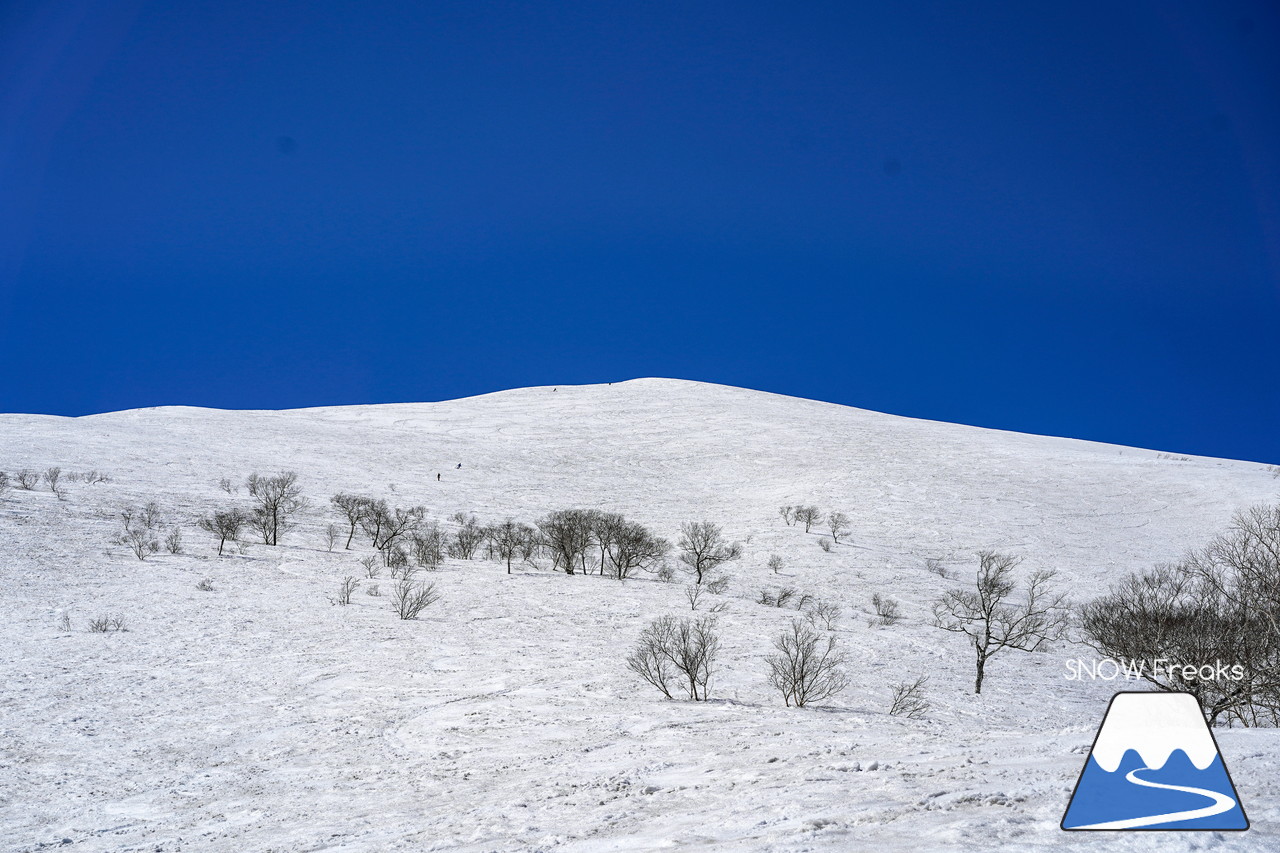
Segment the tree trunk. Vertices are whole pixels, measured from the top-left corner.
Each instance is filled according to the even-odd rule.
[[[984,677],[984,673],[986,656],[979,650],[977,658],[975,689],[975,694],[980,694]]]

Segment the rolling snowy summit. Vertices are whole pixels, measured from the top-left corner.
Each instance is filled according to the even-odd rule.
[[[1267,466],[923,421],[753,391],[684,381],[647,379],[604,385],[529,388],[440,403],[240,412],[170,406],[77,418],[0,414],[0,471],[105,471],[110,481],[0,493],[0,591],[7,605],[0,633],[0,849],[97,851],[706,850],[1273,850],[1280,846],[1280,736],[1272,729],[1214,731],[1254,828],[1239,835],[1063,833],[1058,825],[1111,694],[1142,683],[1066,680],[1065,660],[1092,654],[1074,641],[992,659],[981,696],[973,695],[973,654],[964,637],[932,626],[930,607],[943,592],[971,583],[979,550],[1022,556],[1019,574],[1053,568],[1059,588],[1080,602],[1101,594],[1118,575],[1176,559],[1222,530],[1238,509],[1276,498],[1280,483]],[[691,615],[683,571],[671,583],[642,572],[624,582],[484,559],[448,559],[429,576],[441,597],[416,620],[400,621],[388,603],[389,577],[364,578],[367,540],[328,550],[323,529],[340,520],[328,500],[339,491],[380,498],[392,506],[421,506],[447,529],[455,512],[531,523],[554,510],[582,507],[618,512],[674,542],[682,522],[712,520],[743,547],[716,615],[722,645],[708,703],[665,699],[624,663],[645,625],[662,614]],[[796,610],[759,604],[760,591],[788,587],[842,607],[834,632],[850,660],[851,687],[813,707],[788,709],[766,680],[765,656]],[[218,547],[196,519],[247,502],[246,477],[294,470],[309,505],[276,546]],[[183,552],[138,558],[117,543],[121,509],[154,501],[182,534]],[[848,513],[852,529],[826,551],[827,530],[783,523],[777,508],[797,503]],[[887,714],[892,685],[927,675],[928,712],[919,721]],[[879,625],[869,600],[874,593],[900,601],[901,621]],[[329,603],[345,576],[361,578],[349,607]],[[128,630],[93,634],[90,619],[119,615]]]

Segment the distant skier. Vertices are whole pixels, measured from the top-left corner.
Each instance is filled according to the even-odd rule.
[[[456,467],[457,469],[461,469],[462,467],[462,463],[458,463]]]
[[[441,474],[439,473],[437,473],[437,481],[440,481],[441,479]]]

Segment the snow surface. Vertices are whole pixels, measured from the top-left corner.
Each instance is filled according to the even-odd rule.
[[[1280,848],[1280,738],[1275,730],[1218,730],[1218,741],[1254,828],[1244,834],[1064,833],[1057,827],[1110,696],[1137,683],[1066,680],[1066,659],[1093,655],[1068,643],[1043,653],[1004,652],[990,662],[982,696],[972,695],[973,660],[963,638],[929,625],[930,602],[972,574],[980,548],[1022,554],[1024,570],[1053,567],[1076,598],[1093,597],[1119,574],[1173,559],[1225,527],[1234,510],[1275,497],[1279,485],[1264,465],[1202,458],[1179,461],[1151,451],[928,422],[728,387],[651,378],[606,386],[531,388],[442,403],[254,412],[161,408],[79,418],[0,415],[0,469],[106,470],[111,483],[69,483],[63,502],[44,488],[0,496],[0,816],[0,851],[637,850],[1274,850]],[[688,611],[682,583],[575,576],[452,559],[432,575],[443,598],[417,621],[398,621],[386,598],[358,593],[351,607],[332,607],[327,599],[369,550],[327,552],[321,542],[329,496],[341,489],[427,507],[441,521],[458,510],[530,521],[551,509],[578,506],[617,510],[675,540],[681,520],[713,519],[745,545],[719,623],[723,646],[710,702],[667,701],[625,669],[623,658],[649,619]],[[793,612],[755,604],[760,588],[786,584],[842,604],[836,635],[854,663],[855,685],[821,707],[788,709],[765,682],[764,657]],[[219,478],[296,469],[313,507],[277,548],[255,545],[219,559],[194,518],[248,499],[218,489]],[[188,553],[138,560],[111,542],[120,507],[155,499],[183,527]],[[784,525],[776,507],[805,501],[852,516],[850,537],[825,554],[814,532]],[[928,719],[910,721],[886,714],[892,683],[928,674]],[[872,626],[871,594],[900,599],[905,617],[895,627]],[[103,612],[123,615],[129,631],[89,634],[87,620]],[[942,560],[953,580],[925,571],[927,558]],[[765,566],[771,552],[787,561],[781,577]]]
[[[1164,694],[1156,701],[1139,693],[1118,694],[1112,701],[1092,752],[1094,758],[1105,771],[1114,772],[1119,768],[1126,750],[1132,749],[1138,752],[1146,767],[1156,769],[1163,767],[1175,749],[1183,750],[1194,766],[1201,771],[1207,768],[1217,755],[1217,749],[1198,704],[1190,694]]]

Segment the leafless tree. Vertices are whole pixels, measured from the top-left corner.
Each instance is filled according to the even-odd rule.
[[[848,532],[850,528],[850,519],[844,512],[833,511],[827,515],[827,524],[832,536],[833,541],[838,544],[841,536]]]
[[[813,505],[795,507],[795,514],[796,521],[804,524],[806,533],[810,532],[812,527],[821,523],[824,518],[818,507]]]
[[[930,706],[925,697],[925,688],[928,682],[928,677],[920,676],[913,682],[903,682],[893,685],[890,705],[888,713],[895,716],[901,716],[911,719],[922,719]]]
[[[333,604],[345,606],[350,604],[353,593],[359,588],[359,581],[354,577],[349,576],[344,578],[339,587],[336,597],[330,600]]]
[[[165,547],[168,553],[176,555],[182,553],[183,544],[180,527],[174,526],[166,536],[165,541]]]
[[[109,482],[110,478],[107,474],[96,470],[92,470],[83,476],[86,483],[91,485],[101,483]]]
[[[976,661],[975,694],[980,694],[988,659],[1005,649],[1035,651],[1064,636],[1068,625],[1068,611],[1064,596],[1052,593],[1050,588],[1054,573],[1049,571],[1037,571],[1028,576],[1024,595],[1018,603],[1009,600],[1016,586],[1012,571],[1020,562],[1019,558],[994,552],[981,552],[974,589],[948,591],[933,606],[934,623],[939,628],[967,635],[974,649]]]
[[[433,604],[440,598],[434,583],[416,583],[407,578],[396,581],[392,599],[393,608],[401,620],[415,619],[425,609]]]
[[[423,525],[411,535],[410,542],[413,555],[419,566],[432,570],[438,567],[443,560],[445,536],[438,523],[433,521]]]
[[[636,648],[627,660],[628,667],[662,692],[669,699],[677,685],[683,687],[686,696],[695,701],[704,701],[709,698],[710,682],[715,670],[714,666],[719,647],[719,640],[715,632],[715,616],[706,616],[696,619],[689,617],[680,620],[668,614],[652,622],[642,633]]]
[[[222,512],[216,512],[211,516],[205,516],[198,521],[199,527],[217,537],[219,541],[218,550],[218,556],[222,556],[224,546],[227,541],[237,541],[241,530],[247,522],[246,514],[237,508]]]
[[[543,544],[551,554],[554,568],[563,570],[567,574],[575,574],[579,567],[585,571],[586,554],[592,542],[593,510],[572,509],[553,511],[537,522]]]
[[[771,554],[766,565],[775,574],[779,574],[784,566],[783,558],[776,554]]]
[[[796,507],[789,505],[784,505],[779,508],[779,513],[787,525],[790,526],[794,523]]]
[[[758,602],[763,605],[781,608],[788,606],[795,598],[797,594],[796,588],[790,587],[784,587],[774,591],[767,589],[762,589]]]
[[[768,658],[770,684],[781,692],[787,706],[804,707],[810,703],[827,699],[845,689],[850,682],[845,669],[847,660],[838,650],[835,634],[826,635],[825,642],[821,633],[803,619],[795,618],[774,643],[777,653]]]
[[[264,545],[278,546],[280,534],[292,526],[291,518],[306,506],[296,472],[283,472],[273,477],[262,477],[255,473],[248,478],[247,484],[248,492],[256,503],[250,515],[250,523],[262,536]]]
[[[706,587],[698,584],[688,584],[685,589],[686,598],[692,610],[696,611],[706,591]]]
[[[228,477],[224,477],[220,479],[218,486],[229,495],[230,495],[239,490]]]
[[[380,538],[374,540],[375,547],[383,553],[386,565],[390,566],[393,556],[402,540],[413,535],[424,521],[426,512],[425,507],[419,506],[404,508],[397,507],[388,511],[385,502],[378,501],[374,512],[384,513],[379,525]]]
[[[340,536],[340,531],[336,525],[329,523],[325,528],[323,532],[324,542],[327,548],[327,551],[332,552]]]
[[[508,575],[512,573],[512,561],[520,555],[523,546],[532,530],[528,525],[519,523],[508,517],[502,522],[491,526],[488,530],[488,534],[498,557],[505,561]]]
[[[820,625],[828,630],[834,630],[842,611],[840,605],[833,601],[814,600],[805,610],[806,618],[816,625]]]
[[[900,603],[894,599],[882,596],[876,593],[871,596],[871,602],[881,625],[893,625],[901,618]]]
[[[145,504],[137,515],[138,520],[142,526],[149,530],[153,531],[157,530],[164,525],[164,515],[158,503],[154,501]]]
[[[372,502],[369,498],[346,493],[340,493],[330,497],[330,502],[342,515],[348,526],[348,534],[344,550],[349,550],[357,528],[365,518]]]
[[[158,504],[151,502],[142,508],[126,507],[121,512],[122,530],[113,541],[129,548],[140,561],[160,551],[160,544],[156,532],[164,521]]]
[[[738,542],[730,543],[725,541],[721,527],[713,522],[684,522],[681,527],[681,536],[678,545],[680,551],[679,558],[695,575],[695,583],[701,584],[705,576],[726,562],[739,559],[742,554],[742,546]]]
[[[650,572],[655,571],[663,562],[670,549],[670,543],[665,539],[654,535],[642,524],[624,521],[612,530],[609,551],[613,577],[623,581],[639,570]]]
[[[88,623],[88,631],[95,633],[121,632],[128,630],[126,621],[122,616],[106,614],[91,618]]]
[[[825,552],[830,553],[832,546],[831,540],[825,537],[820,537],[818,541],[819,547]]]
[[[611,550],[616,540],[621,534],[627,523],[621,514],[600,511],[593,514],[591,518],[591,539],[599,551],[598,572],[603,577],[606,572],[606,563],[611,555]]]
[[[62,476],[62,469],[59,467],[50,467],[43,472],[43,477],[51,492],[55,494],[60,500],[65,499],[65,495],[63,491],[60,487],[60,480]]]
[[[460,512],[455,514],[452,518],[459,526],[448,548],[450,556],[468,560],[473,559],[477,548],[485,540],[485,532],[475,515],[470,515]]]
[[[360,559],[360,563],[365,570],[367,578],[372,579],[377,577],[380,570],[378,557],[369,555]]]
[[[30,491],[35,489],[39,481],[39,475],[35,472],[25,469],[17,472],[15,476],[17,485],[19,489]]]

